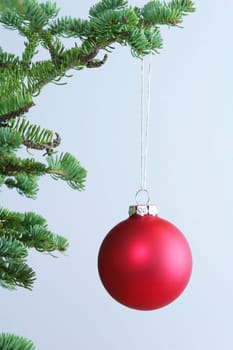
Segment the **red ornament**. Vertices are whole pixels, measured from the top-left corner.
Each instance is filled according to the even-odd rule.
[[[133,215],[127,219],[121,222],[112,229],[105,238],[100,248],[98,259],[98,267],[100,277],[105,288],[114,299],[128,307],[141,310],[151,310],[160,308],[172,302],[183,292],[189,281],[192,269],[192,258],[190,248],[184,236],[174,225],[158,216],[154,211],[156,207],[149,205],[133,207]]]

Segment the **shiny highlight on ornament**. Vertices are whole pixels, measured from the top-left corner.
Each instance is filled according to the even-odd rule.
[[[156,214],[153,215],[148,213],[142,215],[137,213],[137,205],[134,210],[130,209],[131,216],[114,227],[107,235],[103,241],[99,251],[98,262],[98,269],[101,280],[105,288],[114,299],[124,305],[131,308],[141,310],[152,310],[160,308],[169,304],[179,297],[186,287],[190,279],[192,268],[192,257],[190,248],[186,239],[179,229],[171,223],[161,218]],[[155,214],[156,210],[149,209]]]

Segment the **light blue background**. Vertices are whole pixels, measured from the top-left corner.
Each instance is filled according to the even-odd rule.
[[[158,205],[160,215],[178,225],[189,241],[193,251],[194,267],[191,282],[182,296],[169,306],[153,312],[139,312],[124,307],[112,300],[104,290],[98,278],[96,262],[99,247],[106,233],[118,222],[127,217],[128,204],[134,204],[134,195],[139,186],[140,144],[140,62],[130,56],[129,49],[117,46],[107,62],[102,68],[75,72],[73,78],[68,80],[68,85],[61,87],[49,84],[36,100],[36,106],[30,112],[30,120],[59,132],[62,137],[61,151],[68,151],[74,154],[88,170],[87,190],[82,193],[72,191],[64,182],[56,182],[46,177],[40,181],[40,191],[36,201],[22,198],[14,192],[5,189],[1,194],[1,206],[18,211],[32,210],[46,217],[52,231],[68,236],[70,243],[68,254],[57,259],[31,251],[29,261],[37,273],[37,280],[32,293],[21,289],[15,292],[1,290],[1,307],[0,330],[15,333],[32,339],[40,350],[56,349],[107,350],[131,349],[138,350],[227,350],[233,348],[232,321],[232,295],[233,291],[232,270],[232,178],[233,146],[231,134],[233,116],[232,110],[233,74],[232,23],[233,3],[229,0],[196,0],[197,12],[187,17],[184,23],[184,30],[163,28],[164,48],[153,60],[152,118],[150,131],[149,186],[152,200]],[[62,15],[86,17],[89,7],[96,1],[66,1],[58,0]],[[4,49],[19,53],[22,48],[23,38],[19,38],[16,33],[0,29],[1,43]],[[131,5],[143,5],[145,1],[133,0]]]

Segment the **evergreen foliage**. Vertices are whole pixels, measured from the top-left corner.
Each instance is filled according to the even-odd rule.
[[[3,333],[0,337],[0,349],[3,350],[35,350],[35,347],[32,342],[22,337],[17,336],[12,334]]]
[[[88,19],[65,17],[58,17],[59,11],[55,3],[48,1],[39,4],[37,0],[0,0],[0,24],[9,30],[14,30],[24,37],[24,50],[19,56],[0,47],[0,186],[5,186],[9,189],[14,189],[21,195],[31,198],[35,198],[38,191],[38,180],[40,176],[50,175],[54,180],[63,179],[72,189],[83,190],[86,176],[86,171],[75,157],[69,153],[55,154],[55,149],[60,145],[61,139],[59,134],[35,125],[25,118],[26,113],[35,105],[35,98],[47,83],[63,84],[62,79],[71,70],[76,70],[101,67],[107,60],[107,53],[112,52],[114,43],[129,47],[133,56],[140,58],[150,53],[155,54],[162,48],[163,42],[160,31],[160,25],[175,26],[180,26],[185,15],[195,11],[192,0],[172,0],[167,2],[156,0],[149,1],[142,8],[129,6],[128,1],[124,0],[103,0],[90,7]],[[32,212],[24,213],[18,213],[0,207],[0,285],[5,288],[13,289],[17,287],[32,288],[36,273],[27,265],[28,249],[33,248],[40,252],[51,253],[55,251],[63,252],[68,248],[68,240],[50,231],[44,218]],[[20,337],[10,334],[2,333],[0,337],[0,350],[34,350],[32,342]],[[44,161],[40,162],[33,158],[20,158],[17,151],[23,147],[44,152]],[[48,51],[50,58],[46,60],[36,60],[36,56],[41,46]],[[74,46],[67,49],[63,43],[62,38],[77,38]],[[103,59],[99,56],[104,52]]]

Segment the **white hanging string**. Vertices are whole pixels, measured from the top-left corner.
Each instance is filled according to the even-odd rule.
[[[136,200],[138,204],[137,198],[140,193],[144,192],[147,197],[146,203],[148,204],[150,200],[149,195],[147,188],[148,168],[148,162],[149,140],[149,126],[150,122],[151,102],[151,83],[152,59],[152,55],[150,55],[148,69],[147,86],[145,90],[145,62],[142,58],[141,65],[141,177],[140,188],[136,195]]]
[[[144,138],[145,146],[145,150],[144,169],[144,177],[143,184],[146,190],[147,186],[148,170],[148,161],[149,141],[149,132],[151,105],[151,77],[152,59],[152,55],[150,55],[149,62],[148,73],[148,77],[147,96],[144,97],[147,98],[147,107],[145,119],[145,140]]]
[[[145,81],[144,77],[145,73],[144,74],[145,68],[144,59],[142,59],[141,64],[141,178],[140,189],[143,190],[145,189],[145,141],[144,143],[145,137]]]

